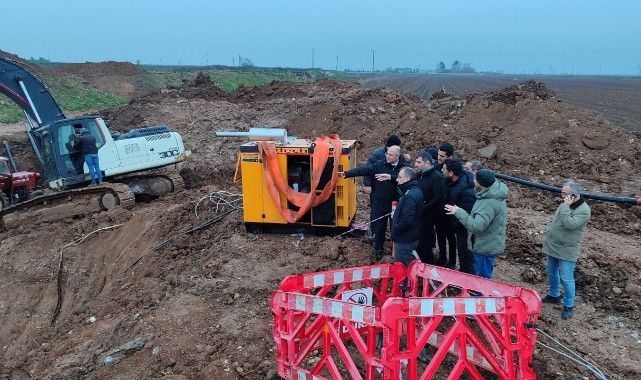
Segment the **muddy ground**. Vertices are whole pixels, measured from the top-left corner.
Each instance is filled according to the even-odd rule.
[[[357,84],[342,84],[328,81],[306,84],[276,83],[260,88],[242,88],[231,94],[223,93],[204,78],[183,87],[147,94],[118,109],[103,110],[112,129],[124,131],[141,126],[165,124],[180,132],[193,154],[182,172],[187,189],[128,210],[119,209],[48,224],[28,225],[0,233],[0,379],[105,379],[156,378],[179,379],[271,379],[275,376],[270,295],[287,274],[369,265],[372,248],[365,239],[246,233],[241,212],[236,211],[209,228],[188,235],[183,232],[215,215],[217,205],[203,198],[214,192],[240,193],[240,184],[232,182],[240,140],[214,138],[215,130],[241,131],[253,127],[285,127],[291,135],[313,138],[321,134],[338,133],[342,138],[358,140],[360,163],[393,132],[401,137],[404,149],[412,155],[427,147],[450,140],[461,158],[481,158],[485,165],[502,173],[558,186],[568,178],[576,179],[587,191],[630,197],[641,197],[641,144],[636,137],[593,111],[578,109],[558,99],[543,83],[525,82],[497,91],[457,98],[445,94],[432,101],[392,90],[366,89]],[[640,328],[641,284],[641,208],[588,200],[593,212],[576,272],[577,296],[574,319],[562,321],[559,307],[542,305],[539,328],[599,367],[609,379],[641,378]],[[560,201],[558,195],[510,183],[507,250],[497,261],[495,278],[544,292],[547,288],[541,234]],[[590,371],[538,345],[533,365],[540,379],[596,378]],[[25,169],[35,162],[25,137],[15,131],[2,133],[14,146]],[[62,255],[62,302],[58,318],[52,323],[57,300],[57,275]],[[106,358],[113,350],[127,343],[140,348],[110,362]],[[366,197],[359,192],[359,221],[368,216]],[[482,158],[477,150],[493,145],[497,148],[494,156]],[[159,251],[153,249],[170,238],[168,245]]]

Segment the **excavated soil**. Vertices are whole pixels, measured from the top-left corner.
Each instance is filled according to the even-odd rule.
[[[251,127],[286,128],[291,135],[309,138],[337,132],[344,139],[357,139],[360,163],[392,133],[398,134],[410,155],[446,140],[453,143],[460,158],[479,158],[489,167],[506,174],[558,186],[567,178],[576,179],[587,191],[632,197],[641,197],[641,145],[639,140],[592,111],[577,109],[561,101],[543,83],[526,82],[497,91],[461,97],[440,94],[427,101],[395,91],[325,81],[309,84],[275,83],[259,88],[242,88],[228,95],[202,77],[195,83],[139,97],[126,106],[103,111],[112,129],[124,131],[143,126],[168,125],[180,133],[193,154],[182,172],[187,189],[151,202],[138,204],[131,210],[119,209],[55,223],[24,226],[0,233],[0,359],[0,379],[128,379],[133,378],[204,379],[276,379],[270,296],[285,275],[370,264],[371,245],[361,237],[338,238],[303,235],[247,234],[239,210],[206,229],[184,233],[226,209],[206,199],[208,194],[219,191],[240,194],[240,183],[233,183],[238,149],[243,140],[215,138],[215,130],[244,131]],[[640,328],[641,284],[641,208],[588,200],[593,212],[576,272],[577,296],[574,319],[561,321],[559,308],[543,304],[538,328],[598,366],[609,379],[641,378]],[[546,281],[541,234],[561,199],[554,194],[510,183],[507,251],[497,260],[496,279],[535,289],[544,294]],[[590,371],[539,345],[535,352],[534,368],[540,379],[596,378]],[[25,169],[35,162],[25,138],[14,132],[3,135],[10,140]],[[108,354],[128,342],[133,349],[106,365]],[[366,197],[359,192],[359,221],[368,216]],[[57,284],[60,262],[61,305],[56,320],[52,322],[58,299]],[[497,148],[489,158],[481,158],[479,148]],[[538,340],[550,344],[541,334]]]

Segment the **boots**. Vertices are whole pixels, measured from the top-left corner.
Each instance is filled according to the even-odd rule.
[[[562,319],[565,320],[572,318],[573,314],[573,307],[568,307],[564,306],[563,308],[562,315]]]

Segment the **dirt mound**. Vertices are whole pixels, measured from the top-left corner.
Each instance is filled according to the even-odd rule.
[[[240,140],[214,138],[214,130],[245,131],[254,126],[288,129],[288,134],[308,138],[333,133],[358,141],[358,162],[365,162],[370,151],[382,145],[391,132],[401,137],[403,149],[412,154],[447,140],[453,143],[460,158],[480,158],[486,166],[503,173],[558,186],[571,176],[587,190],[628,196],[639,195],[641,172],[641,143],[593,113],[559,102],[542,83],[526,82],[495,92],[461,98],[445,97],[422,101],[415,96],[384,89],[362,89],[358,84],[326,81],[298,84],[275,82],[261,88],[243,88],[231,94],[222,93],[204,77],[182,86],[138,97],[126,106],[106,111],[110,127],[124,131],[142,126],[165,124],[180,132],[193,155],[182,172],[188,189],[127,211],[118,209],[57,224],[23,227],[0,234],[4,265],[0,266],[0,314],[5,322],[0,328],[2,375],[9,378],[160,378],[275,379],[270,295],[288,274],[368,265],[372,247],[363,239],[288,235],[248,234],[245,230],[240,209],[207,229],[192,233],[184,233],[229,206],[209,196],[215,192],[240,193],[240,183],[232,183]],[[637,340],[640,316],[641,210],[602,202],[588,201],[594,213],[577,268],[577,302],[575,318],[561,322],[559,310],[544,305],[539,327],[592,360],[616,380],[641,377]],[[542,233],[558,203],[557,195],[510,184],[508,239],[506,253],[497,260],[496,279],[545,291],[545,267],[541,251]],[[588,371],[542,348],[535,353],[535,369],[540,378],[574,378],[591,376]],[[107,226],[115,226],[64,250],[62,310],[55,324],[49,325],[57,298],[56,276],[62,245]],[[128,342],[140,349],[114,363],[104,361],[110,352]],[[367,198],[359,192],[357,219],[368,218]],[[152,249],[168,241],[165,249]]]
[[[546,100],[555,96],[556,96],[555,92],[547,88],[543,83],[530,80],[516,85],[510,86],[502,90],[493,92],[487,97],[493,101],[514,105],[519,101],[525,99],[537,99]]]
[[[146,71],[133,63],[125,62],[107,61],[104,62],[70,63],[47,68],[47,73],[52,76],[59,76],[65,74],[77,75],[86,78],[93,78],[116,75],[121,76],[133,76],[144,73]]]
[[[10,60],[17,62],[21,66],[25,68],[34,74],[40,77],[46,74],[47,70],[43,66],[35,65],[28,61],[14,54],[9,53],[2,50],[0,50],[0,55]]]

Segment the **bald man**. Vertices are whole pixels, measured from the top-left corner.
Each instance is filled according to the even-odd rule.
[[[363,165],[345,172],[338,173],[344,178],[348,178],[360,176],[369,176],[375,178],[376,183],[372,187],[372,211],[371,215],[372,220],[371,227],[373,229],[375,237],[374,242],[374,257],[377,262],[384,256],[384,246],[385,238],[392,201],[398,201],[400,195],[396,181],[401,168],[409,166],[406,161],[400,160],[401,156],[401,148],[398,146],[389,146],[385,154],[385,160],[380,160],[372,164]]]

